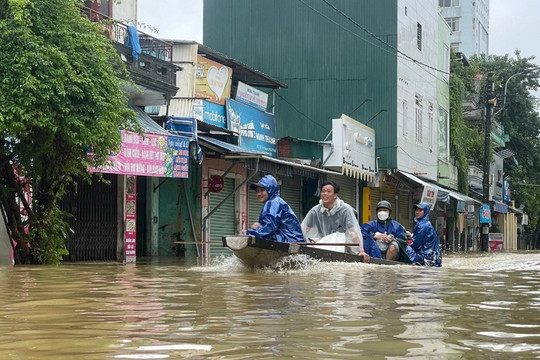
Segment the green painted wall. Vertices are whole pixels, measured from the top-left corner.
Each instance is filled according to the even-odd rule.
[[[201,189],[199,184],[201,184],[201,168],[194,162],[190,160],[189,169],[189,179],[160,179],[159,194],[159,219],[158,242],[158,253],[155,255],[164,256],[181,256],[182,253],[187,257],[197,257],[197,252],[196,245],[187,243],[181,251],[173,242],[179,240],[189,242],[200,241],[201,237]]]
[[[204,0],[204,44],[244,63],[287,84],[289,88],[277,90],[275,113],[278,138],[287,136],[321,141],[331,132],[331,118],[337,118],[344,113],[364,123],[382,109],[386,110],[369,123],[377,132],[376,148],[389,149],[389,164],[395,161],[395,144],[397,56],[393,48],[397,47],[397,6],[395,0],[329,0],[343,15],[322,1],[260,0]],[[374,37],[379,38],[392,46],[386,45]],[[371,100],[358,107],[366,98]]]

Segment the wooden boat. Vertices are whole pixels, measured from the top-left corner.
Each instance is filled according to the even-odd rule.
[[[323,244],[315,245],[309,242],[301,243],[288,243],[253,237],[254,236],[224,236],[222,239],[224,247],[231,249],[234,255],[245,265],[249,267],[262,267],[270,265],[280,258],[297,254],[303,254],[315,259],[327,262],[363,262],[363,257],[358,255],[324,249],[325,245],[343,246],[351,244]],[[404,264],[404,263],[382,259],[371,258],[369,263],[378,264],[391,265]]]

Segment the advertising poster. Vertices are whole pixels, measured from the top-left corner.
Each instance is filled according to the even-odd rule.
[[[208,101],[206,100],[198,99],[194,100],[193,111],[193,117],[197,120],[218,127],[223,128],[227,128],[226,123],[226,115],[225,106]]]
[[[135,263],[136,261],[136,187],[136,176],[127,176],[126,179],[125,211],[125,255],[126,263]]]
[[[434,207],[437,200],[438,190],[437,188],[432,187],[424,185],[421,201],[426,203],[430,205],[430,206],[431,211]]]
[[[246,104],[254,107],[262,111],[266,111],[268,103],[268,94],[262,91],[241,82],[238,82],[238,86],[235,99]]]
[[[109,156],[110,165],[94,170],[105,173],[124,174],[129,175],[163,177],[182,178],[188,178],[189,150],[189,139],[184,137],[169,135],[144,134],[144,136],[124,130],[121,131],[122,139],[121,149],[119,153],[114,153]]]
[[[225,104],[225,99],[230,97],[230,93],[232,76],[232,69],[228,67],[199,55],[197,62],[195,84],[195,97],[223,105]]]
[[[231,99],[227,99],[226,105],[227,115],[227,125],[228,129],[239,134],[239,146],[262,153],[272,157],[277,157],[277,143],[275,135],[275,120],[273,115],[256,109],[252,107]]]

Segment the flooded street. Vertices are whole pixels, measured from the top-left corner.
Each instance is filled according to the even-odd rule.
[[[442,269],[356,264],[316,263],[300,257],[277,268],[253,271],[245,269],[233,258],[218,259],[210,268],[183,263],[181,259],[160,259],[129,266],[114,264],[65,264],[58,267],[0,267],[0,359],[35,359],[46,360],[89,359],[261,359],[265,358],[298,359],[487,359],[529,359],[540,357],[540,253],[446,255]]]

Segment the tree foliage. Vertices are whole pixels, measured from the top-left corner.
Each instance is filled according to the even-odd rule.
[[[469,159],[476,159],[482,152],[482,137],[478,130],[468,124],[464,118],[464,113],[463,102],[467,96],[476,92],[476,87],[477,82],[475,81],[476,69],[465,65],[457,59],[455,54],[452,50],[451,59],[450,92],[450,149],[452,157],[458,170],[458,187],[461,192],[468,194],[469,182],[468,184],[469,166]]]
[[[0,0],[0,115],[0,187],[0,199],[12,237],[17,243],[16,251],[21,263],[58,263],[65,252],[64,241],[69,229],[58,207],[58,201],[75,175],[89,178],[88,168],[105,164],[110,150],[118,149],[120,143],[119,128],[134,128],[134,114],[126,107],[127,101],[120,88],[123,78],[127,78],[125,67],[100,26],[89,22],[80,11],[81,2],[77,0]],[[31,204],[25,201],[31,188]],[[26,219],[21,219],[20,212],[22,206]]]
[[[523,205],[530,218],[529,228],[535,229],[539,226],[540,210],[540,183],[540,138],[540,119],[536,107],[536,102],[531,95],[531,91],[535,91],[539,88],[540,70],[537,65],[533,63],[534,57],[522,57],[520,52],[516,50],[514,59],[507,54],[502,56],[493,55],[488,57],[478,57],[471,59],[471,63],[483,74],[492,73],[496,83],[496,92],[498,103],[494,110],[493,120],[501,124],[510,138],[505,147],[515,152],[517,164],[510,158],[504,161],[504,170],[509,179],[513,198],[517,207]]]

